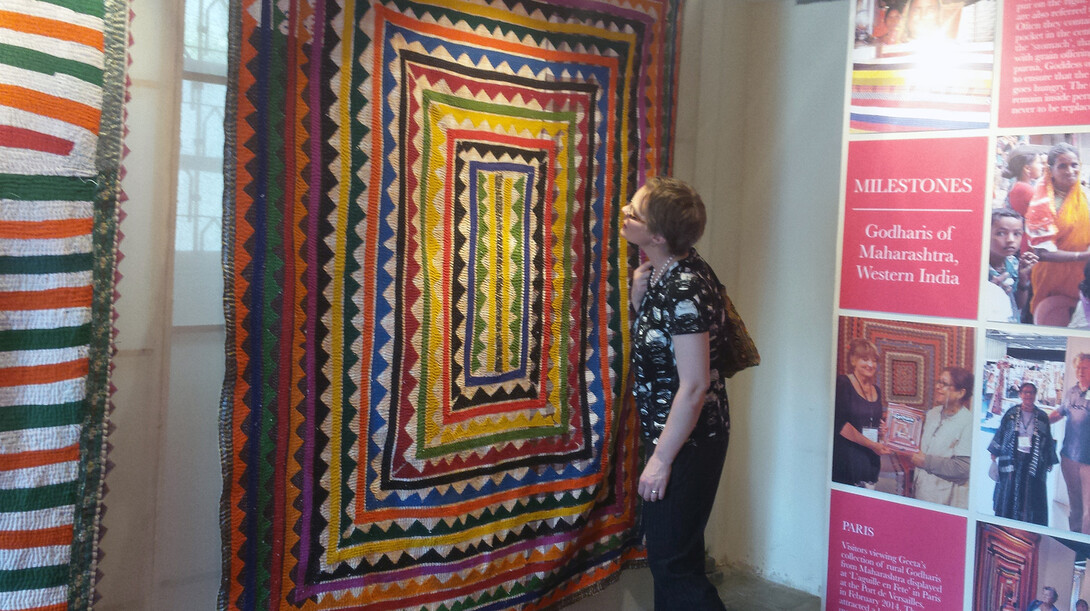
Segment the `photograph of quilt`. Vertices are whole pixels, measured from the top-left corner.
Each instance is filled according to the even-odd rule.
[[[91,609],[98,579],[108,423],[119,217],[123,119],[129,8],[124,0],[41,1],[21,0],[0,8],[0,610]]]
[[[599,590],[641,558],[635,486],[638,475],[637,421],[627,394],[629,317],[626,279],[635,254],[618,235],[621,208],[645,177],[670,172],[679,48],[680,0],[512,0],[240,1],[232,2],[227,132],[224,256],[228,342],[221,425],[224,490],[221,514],[224,559],[220,609],[533,609],[558,607]]]
[[[899,3],[888,0],[861,0],[859,7],[866,7],[855,14],[856,30],[852,59],[850,115],[850,133],[896,133],[987,128],[990,122],[997,8],[998,0],[940,3],[929,0],[911,0]],[[887,23],[892,13],[898,25],[880,37],[872,36]]]

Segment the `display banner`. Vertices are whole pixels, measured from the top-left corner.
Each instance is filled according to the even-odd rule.
[[[1000,71],[999,127],[1025,127],[1086,124],[1090,123],[1090,47],[1085,44],[1090,32],[1090,4],[1084,0],[1036,0],[1011,3],[1003,17],[1003,65]]]
[[[914,140],[876,140],[849,143],[846,203],[844,214],[840,305],[845,308],[975,319],[977,311],[978,275],[981,246],[981,215],[985,205],[986,165],[979,162],[986,157],[987,138],[926,139]],[[890,159],[900,160],[891,166]]]
[[[1090,189],[1083,159],[1090,157],[1090,1],[1073,0],[857,0],[847,21],[851,38],[838,271],[833,396],[829,398],[830,510],[826,610],[1090,611],[1090,361]]]
[[[887,609],[893,611],[946,611],[959,606],[963,597],[964,575],[962,558],[944,553],[949,546],[964,546],[966,535],[966,519],[960,516],[937,514],[911,506],[892,504],[833,490],[830,519],[829,608],[864,609]]]

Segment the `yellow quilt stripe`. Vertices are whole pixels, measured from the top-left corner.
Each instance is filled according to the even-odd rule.
[[[459,108],[439,102],[432,102],[426,117],[431,123],[431,159],[441,159],[446,149],[446,137],[439,121],[451,121],[458,126],[468,121],[478,130],[486,123],[493,129],[515,130],[519,134],[528,133],[547,137],[559,142],[557,158],[563,159],[576,153],[568,150],[568,123],[516,117]],[[421,256],[427,256],[429,260],[421,261],[421,267],[425,274],[424,282],[437,287],[436,279],[441,279],[443,267],[441,233],[427,229],[450,221],[444,211],[438,210],[436,205],[425,205],[423,238],[424,246]],[[422,321],[426,345],[422,360],[428,360],[428,367],[440,372],[447,369],[449,356],[442,351],[443,332],[433,333],[430,329],[448,325],[445,311],[435,312],[440,303],[432,305],[433,317]],[[441,424],[436,419],[449,399],[443,396],[434,385],[422,385],[416,388],[417,400],[423,392],[427,413],[437,416],[426,419],[425,436],[429,440],[439,437]],[[562,244],[553,246],[553,256],[558,258],[550,272],[553,300],[559,300],[565,282],[562,268],[563,248]],[[572,195],[569,190],[567,162],[559,162],[557,166],[556,184],[559,202],[570,202]],[[423,194],[425,202],[441,202],[443,183],[437,175],[427,182],[427,192]],[[557,368],[547,367],[551,382],[546,402],[555,406],[559,400],[560,382]],[[562,235],[568,224],[568,205],[555,205],[556,219],[553,224],[553,235]],[[550,347],[548,363],[559,363],[559,345],[555,341]],[[440,299],[449,291],[447,286],[432,292],[432,300]],[[497,269],[493,246],[488,260],[493,269]],[[553,316],[554,328],[558,328],[556,319],[565,313],[557,312]],[[487,293],[495,295],[495,285],[491,285]],[[505,429],[495,429],[496,434]]]
[[[344,341],[343,317],[344,313],[344,273],[347,254],[345,246],[346,242],[348,202],[351,179],[351,156],[345,152],[351,151],[350,125],[351,121],[349,107],[351,80],[347,72],[353,61],[352,51],[355,31],[354,19],[344,17],[341,33],[341,56],[340,87],[338,98],[341,102],[338,115],[341,140],[339,147],[340,155],[340,175],[338,179],[338,201],[333,260],[330,337],[330,369],[334,372],[342,372],[344,359],[343,347]],[[344,413],[344,393],[342,375],[332,375],[330,381],[332,434],[330,438],[331,453],[330,466],[334,484],[329,486],[330,533],[342,533],[341,516],[341,482],[343,478],[341,459],[342,438],[337,432],[342,430]],[[332,563],[343,559],[336,551],[335,539],[331,539],[325,550],[326,561]],[[354,0],[345,0],[344,16],[355,15]],[[361,463],[360,468],[367,468]]]

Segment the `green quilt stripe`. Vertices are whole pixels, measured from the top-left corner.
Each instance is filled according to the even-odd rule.
[[[48,75],[59,74],[64,74],[101,87],[103,83],[103,71],[91,65],[77,61],[67,59],[19,46],[4,44],[0,43],[0,63]]]
[[[295,180],[285,176],[284,141],[286,96],[296,94],[286,88],[285,63],[279,60],[287,55],[288,40],[284,33],[288,28],[288,17],[275,2],[271,16],[269,50],[272,60],[268,63],[269,94],[264,102],[267,121],[264,133],[269,151],[276,151],[266,158],[265,190],[266,194],[264,259],[265,265],[262,276],[264,303],[258,305],[263,308],[262,353],[262,405],[258,406],[262,420],[257,465],[260,487],[256,494],[257,514],[272,515],[275,467],[279,392],[279,365],[282,351],[290,351],[291,347],[281,336],[282,311],[293,306],[282,302],[282,284],[291,281],[283,278],[284,260],[282,230],[284,223],[283,210],[295,204],[284,199],[284,179]],[[269,558],[272,554],[272,521],[260,520],[256,529],[257,557]],[[269,589],[271,565],[264,565],[256,573],[256,600],[259,607],[267,606],[271,593]],[[285,254],[294,258],[294,252]]]
[[[342,318],[343,363],[341,372],[332,372],[333,376],[339,376],[342,387],[342,398],[350,397],[359,389],[351,376],[353,368],[358,367],[360,360],[351,347],[361,335],[353,321],[360,311],[357,300],[361,285],[355,280],[361,267],[355,257],[347,257],[342,278],[344,299],[341,311],[331,313]],[[341,125],[339,129],[349,129],[350,151],[338,150],[338,155],[349,155],[351,159],[350,165],[354,168],[362,168],[370,158],[366,152],[369,148],[362,145],[363,139],[371,130],[365,122],[353,120],[347,125]],[[342,424],[342,473],[350,473],[358,467],[357,463],[346,450],[356,445],[357,437],[351,429],[353,420],[358,413],[352,401],[345,399],[343,403],[344,417]],[[347,213],[347,230],[345,234],[345,252],[356,252],[364,242],[356,229],[364,221],[364,209],[359,206],[349,206]],[[370,76],[366,70],[350,70],[352,80],[349,95],[350,108],[364,108],[368,102],[362,83]],[[340,44],[352,44],[352,57],[361,57],[371,45],[371,39],[363,29],[355,29],[350,41],[342,40]],[[341,517],[347,525],[355,518],[346,511],[347,504],[357,495],[350,482],[351,478],[346,477],[341,480]],[[368,185],[357,172],[351,172],[349,176],[343,178],[348,181],[349,201],[359,201]],[[366,3],[356,2],[354,18],[358,21],[373,8]]]
[[[492,271],[484,264],[491,249],[488,237],[490,226],[488,222],[491,212],[491,203],[485,186],[486,180],[481,180],[478,186],[478,232],[476,260],[470,264],[475,264],[476,286],[467,288],[475,291],[475,300],[478,307],[471,313],[474,317],[474,329],[475,333],[472,338],[467,338],[472,347],[471,356],[471,361],[474,373],[484,368],[482,361],[483,355],[487,347],[482,338],[487,336],[488,324],[485,318],[487,298],[483,288],[488,285],[487,279]]]
[[[36,428],[45,428],[78,424],[82,421],[83,402],[71,402],[62,404],[48,405],[22,405],[6,407],[0,407],[0,432]]]
[[[69,564],[11,570],[0,570],[0,592],[8,592],[26,590],[33,590],[63,586],[67,584],[69,571]]]
[[[43,2],[66,8],[79,13],[101,18],[105,17],[105,7],[102,0],[39,0]]]
[[[32,488],[0,489],[0,507],[3,507],[5,512],[24,512],[63,506],[75,503],[77,496],[77,480],[58,484],[54,484]]]
[[[0,351],[53,349],[79,346],[88,344],[91,336],[91,325],[89,323],[81,326],[46,329],[21,329],[0,331]]]
[[[40,274],[63,273],[90,271],[93,266],[93,253],[76,253],[63,255],[16,256],[0,255],[0,269],[5,274]]]
[[[512,263],[512,269],[516,271],[507,280],[511,285],[512,298],[509,307],[508,337],[513,338],[507,365],[511,369],[518,369],[522,351],[529,348],[523,346],[523,341],[530,339],[522,336],[522,314],[524,303],[523,286],[525,271],[522,246],[527,228],[523,223],[526,203],[525,199],[526,177],[521,176],[512,183],[512,215],[514,219],[509,231],[511,240],[517,245],[509,253]]]
[[[505,117],[515,117],[567,124],[568,135],[578,133],[576,112],[510,107],[494,103],[460,98],[452,94],[426,90],[422,92],[421,108],[425,114],[430,112],[433,103]],[[436,447],[421,447],[417,449],[417,458],[431,458],[447,452],[457,452],[484,444],[538,437],[559,432],[567,427],[570,417],[570,407],[563,402],[560,406],[560,423],[554,427],[542,427],[534,431],[513,432],[456,442]],[[431,298],[431,281],[425,272],[422,292],[423,310],[421,335],[423,345],[429,345],[432,321],[429,305]],[[574,150],[569,146],[567,157],[558,163],[566,163],[568,168],[568,186],[569,198],[574,198],[577,172]],[[570,269],[573,226],[569,223],[564,227],[562,269]],[[425,438],[426,397],[422,392],[417,401],[417,435],[419,439]],[[570,320],[562,318],[558,338],[559,355],[568,354]],[[558,311],[566,312],[571,310],[571,277],[565,277]],[[568,391],[568,364],[566,359],[561,359],[558,378],[561,386],[557,391],[559,396],[566,396]],[[427,193],[427,178],[430,174],[429,159],[426,155],[422,159],[421,190]],[[430,123],[425,121],[422,136],[422,150],[428,150],[431,145]],[[430,379],[426,359],[421,359],[419,378],[423,383]],[[431,255],[422,249],[422,256],[425,260]],[[467,287],[467,290],[479,290],[481,287]],[[487,218],[487,214],[482,211],[480,218]],[[487,241],[483,239],[478,242],[482,245]],[[477,344],[469,344],[476,350]]]
[[[5,174],[0,174],[0,200],[4,199],[22,201],[55,200],[83,201],[90,202],[95,199],[97,188],[96,182],[90,178],[63,176],[36,176]]]

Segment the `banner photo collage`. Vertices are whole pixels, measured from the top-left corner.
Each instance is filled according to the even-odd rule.
[[[1090,156],[1090,3],[1085,0],[856,0],[851,17],[850,87],[841,233],[831,444],[827,609],[893,611],[969,609],[976,611],[1089,611],[1090,484],[1090,176],[1081,163]]]

